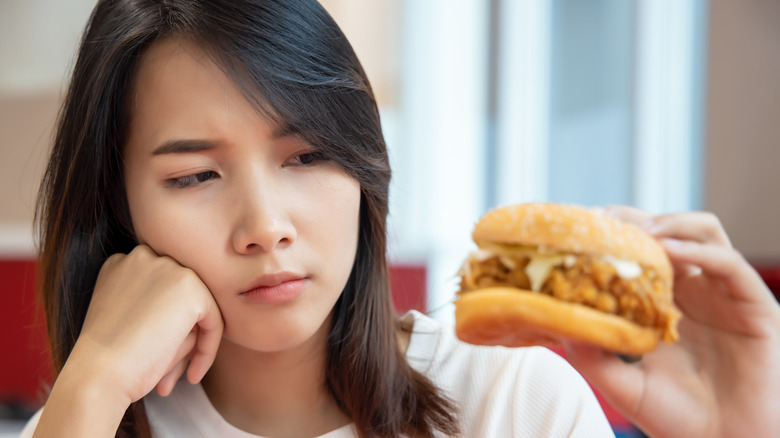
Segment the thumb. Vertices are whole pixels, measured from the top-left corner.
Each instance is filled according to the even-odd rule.
[[[641,363],[635,364],[626,363],[612,353],[603,350],[586,344],[566,342],[564,346],[570,363],[612,406],[628,417],[632,417],[638,406],[644,391],[645,373]]]

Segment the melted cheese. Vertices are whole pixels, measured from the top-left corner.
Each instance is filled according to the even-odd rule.
[[[638,263],[630,261],[624,260],[619,259],[611,256],[604,256],[603,259],[606,262],[610,264],[616,269],[618,276],[624,279],[632,279],[638,277],[642,274],[642,267]]]
[[[530,281],[532,291],[540,291],[547,277],[552,269],[557,266],[564,263],[565,256],[561,255],[537,255],[532,257],[525,269],[525,271]]]
[[[562,265],[570,267],[576,263],[576,256],[571,254],[558,254],[552,253],[546,248],[539,248],[517,245],[508,245],[488,244],[473,253],[470,257],[482,261],[494,256],[498,256],[503,265],[510,269],[516,269],[516,264],[512,257],[530,257],[530,261],[524,270],[530,281],[532,290],[537,292],[541,289],[551,270],[557,266]],[[641,275],[643,270],[638,263],[609,256],[599,258],[614,267],[618,276],[624,279],[632,279]]]

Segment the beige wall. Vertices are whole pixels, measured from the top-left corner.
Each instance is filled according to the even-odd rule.
[[[710,7],[709,66],[707,93],[706,165],[705,207],[719,215],[735,246],[750,259],[760,262],[780,262],[780,0],[711,0]]]
[[[397,0],[319,0],[339,25],[356,52],[369,79],[380,106],[393,106],[397,104],[398,96],[400,28],[400,12],[401,2]]]
[[[0,258],[32,255],[32,242],[31,225],[34,209],[35,196],[50,143],[51,131],[58,107],[61,82],[66,76],[82,29],[96,0],[28,0],[24,1],[0,1]]]
[[[53,93],[39,93],[41,94],[0,95],[0,224],[29,224],[33,218],[35,196],[51,141],[51,133],[59,103],[58,95]]]

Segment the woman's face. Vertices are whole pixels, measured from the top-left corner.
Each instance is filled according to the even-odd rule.
[[[279,132],[261,116],[223,72],[194,46],[167,39],[154,44],[142,57],[134,78],[129,131],[124,157],[126,163],[125,183],[132,220],[138,240],[196,272],[211,291],[224,316],[226,340],[259,351],[281,351],[303,343],[323,327],[350,274],[357,248],[360,195],[359,185],[334,162],[322,160],[317,150],[297,137]]]

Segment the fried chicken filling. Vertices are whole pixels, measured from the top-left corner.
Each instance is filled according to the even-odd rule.
[[[461,271],[460,293],[487,287],[503,286],[514,287],[530,291],[536,289],[541,293],[566,301],[584,305],[606,313],[618,315],[644,327],[656,328],[663,331],[665,340],[674,333],[673,326],[679,317],[679,312],[664,291],[669,288],[655,271],[645,267],[640,274],[632,278],[622,278],[613,264],[597,258],[585,256],[567,256],[566,262],[552,267],[540,286],[532,287],[532,282],[525,269],[531,261],[531,256],[510,257],[496,255],[483,260],[469,258]]]

